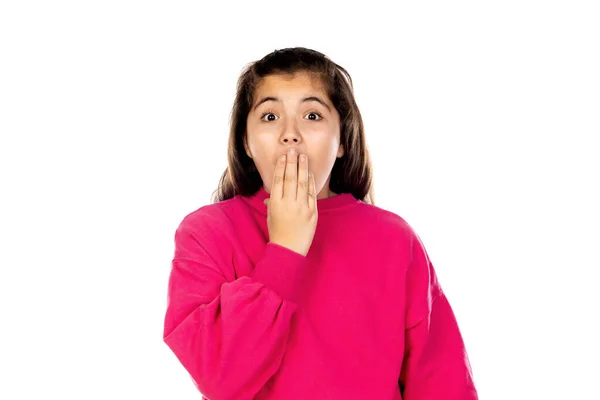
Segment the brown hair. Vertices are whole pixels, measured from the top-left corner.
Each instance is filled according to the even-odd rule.
[[[257,61],[248,64],[241,73],[237,83],[237,92],[232,110],[228,148],[228,167],[222,175],[217,189],[213,194],[212,203],[229,199],[239,194],[246,196],[254,194],[264,185],[253,160],[245,153],[246,127],[247,118],[254,100],[254,92],[261,79],[269,75],[285,75],[305,72],[321,80],[329,97],[340,116],[340,139],[344,149],[344,155],[336,160],[332,169],[329,187],[335,194],[350,193],[357,199],[370,204],[374,204],[373,187],[373,174],[371,161],[364,134],[364,127],[359,109],[354,98],[352,79],[347,71],[320,52],[302,47],[276,50]]]

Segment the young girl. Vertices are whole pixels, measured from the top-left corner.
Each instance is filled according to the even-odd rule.
[[[276,51],[249,65],[239,78],[229,140],[228,165],[212,203],[186,215],[175,233],[175,249],[169,281],[163,339],[189,373],[204,399],[217,400],[275,399],[464,400],[477,399],[470,366],[456,319],[438,280],[421,239],[403,218],[373,205],[371,164],[366,144],[361,116],[353,96],[352,81],[346,70],[319,52],[300,47]]]

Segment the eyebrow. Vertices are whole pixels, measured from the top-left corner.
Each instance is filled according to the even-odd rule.
[[[331,112],[330,108],[324,101],[319,98],[315,96],[310,96],[302,99],[301,102],[304,102],[315,101],[321,104],[325,107],[327,108],[327,110]],[[276,97],[268,96],[263,98],[254,106],[253,110],[255,111],[261,104],[265,102],[270,101],[280,102],[280,99]]]

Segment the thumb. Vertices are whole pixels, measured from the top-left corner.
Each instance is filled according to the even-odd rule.
[[[269,200],[268,198],[264,200],[263,202],[267,207],[269,206],[269,202],[270,198]]]

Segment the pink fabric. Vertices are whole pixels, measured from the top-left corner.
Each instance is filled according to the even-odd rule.
[[[168,303],[164,324],[164,340],[190,375],[204,399],[217,400],[315,399],[422,400],[465,400],[478,399],[464,344],[451,307],[441,288],[422,242],[405,220],[393,213],[357,200],[351,194],[343,194],[318,201],[319,219],[313,243],[306,257],[269,242],[264,199],[270,196],[262,187],[254,196],[238,196],[220,203],[204,206],[184,217],[175,234],[175,249],[168,289]]]

